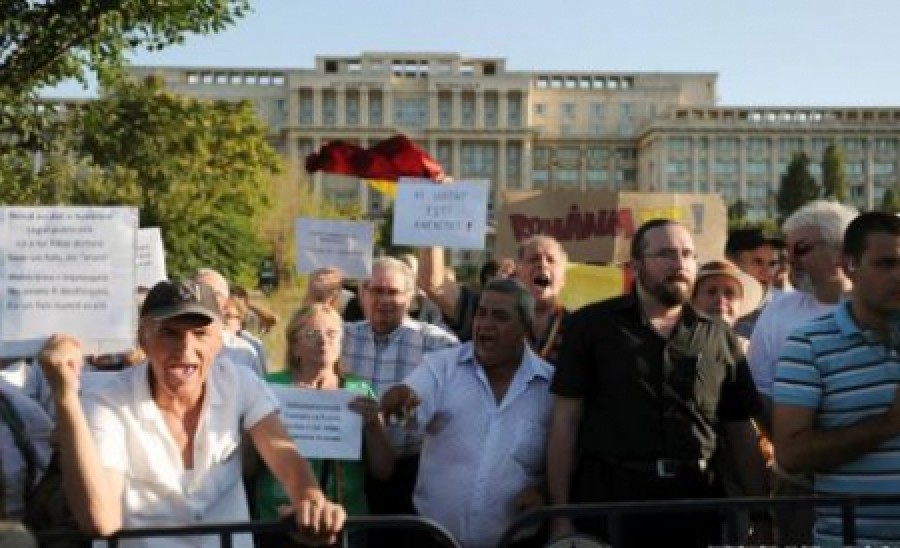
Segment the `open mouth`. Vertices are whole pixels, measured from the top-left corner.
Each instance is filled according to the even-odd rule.
[[[534,285],[539,286],[537,287],[545,288],[549,287],[552,283],[548,275],[542,273],[536,276],[533,280]]]
[[[181,365],[169,367],[166,370],[166,375],[169,380],[177,382],[181,382],[188,381],[196,375],[199,369],[198,365],[189,364]]]

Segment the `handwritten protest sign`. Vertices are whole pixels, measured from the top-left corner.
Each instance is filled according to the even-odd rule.
[[[520,242],[536,234],[548,234],[560,241],[573,261],[614,265],[624,264],[628,260],[631,237],[643,222],[657,218],[673,219],[683,223],[691,230],[700,261],[722,258],[727,230],[726,208],[719,194],[636,193],[596,190],[556,190],[550,191],[503,192],[501,212],[498,218],[495,252],[497,256],[513,256]]]
[[[362,443],[362,418],[359,414],[348,409],[347,404],[358,395],[342,390],[309,390],[273,384],[270,386],[281,404],[281,419],[290,435],[303,455],[310,458],[353,460],[360,460]]]
[[[136,208],[120,207],[0,207],[0,301],[0,357],[35,355],[51,333],[68,332],[81,340],[85,354],[121,352],[133,347],[136,328],[135,285],[135,251],[138,216]]]
[[[340,268],[346,278],[364,279],[368,277],[371,271],[374,235],[373,223],[367,222],[344,221],[298,218],[295,225],[296,255],[297,268],[299,272],[309,273],[318,268],[329,266]]]
[[[166,279],[165,255],[159,227],[140,228],[137,235],[136,264],[136,286],[141,287],[151,288],[157,283]]]
[[[484,249],[487,220],[488,181],[457,182],[438,185],[429,180],[401,179],[398,186],[394,212],[392,243],[413,246],[440,246],[452,249]]]

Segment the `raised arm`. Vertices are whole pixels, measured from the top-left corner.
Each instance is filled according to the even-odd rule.
[[[39,354],[39,361],[51,387],[56,408],[56,415],[64,489],[70,506],[80,527],[91,534],[109,535],[122,528],[124,477],[123,472],[102,466],[99,454],[79,399],[79,375],[83,360],[80,343],[72,337],[58,334],[51,337]]]
[[[328,501],[316,482],[315,477],[308,463],[299,453],[284,428],[277,414],[273,412],[256,423],[249,431],[250,435],[259,454],[291,500],[297,525],[304,539],[315,542],[335,543],[338,535],[343,526],[346,515],[342,507]]]
[[[426,294],[439,308],[444,315],[451,323],[455,324],[459,322],[457,306],[460,292],[459,284],[447,276],[445,260],[445,250],[441,247],[426,247],[419,250],[418,284]]]

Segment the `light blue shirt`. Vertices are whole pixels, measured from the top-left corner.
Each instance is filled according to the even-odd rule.
[[[832,313],[819,318],[795,330],[787,339],[777,365],[774,396],[776,403],[807,407],[816,410],[815,427],[827,431],[849,427],[862,421],[885,413],[891,405],[900,382],[900,356],[895,348],[881,340],[875,333],[861,330],[852,317],[849,302],[843,302]],[[825,494],[900,494],[900,436],[896,436],[849,463],[815,475],[815,492]],[[874,546],[900,545],[900,507],[863,505],[858,507],[856,524],[858,544]],[[840,507],[817,508],[814,540],[820,545],[837,546],[842,544]]]

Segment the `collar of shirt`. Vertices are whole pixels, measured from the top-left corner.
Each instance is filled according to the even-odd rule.
[[[524,391],[528,384],[537,379],[549,383],[552,377],[553,370],[549,363],[539,357],[526,343],[522,359],[511,383],[507,395],[503,400],[503,406],[514,400],[517,395]],[[475,369],[476,376],[487,386],[488,381],[484,372],[484,368],[478,361],[474,352],[474,342],[469,342],[459,346],[458,363]]]

